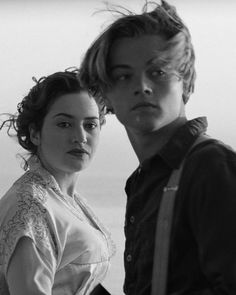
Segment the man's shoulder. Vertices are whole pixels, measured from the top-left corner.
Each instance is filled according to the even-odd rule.
[[[217,157],[215,156],[222,158],[228,157],[232,157],[232,159],[236,159],[236,151],[229,145],[218,139],[208,136],[205,140],[194,146],[191,152],[190,153],[190,157],[195,158],[204,157],[202,158],[206,157],[210,159]]]
[[[193,148],[189,154],[186,161],[185,165],[187,170],[191,171],[191,170],[196,172],[201,170],[203,174],[205,171],[210,171],[214,172],[214,171],[222,169],[223,172],[223,167],[236,167],[236,151],[232,147],[221,141],[215,138],[209,137],[210,138],[200,143]]]

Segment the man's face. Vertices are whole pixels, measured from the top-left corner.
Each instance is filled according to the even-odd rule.
[[[184,115],[184,105],[182,97],[183,91],[183,84],[175,70],[165,63],[162,58],[166,42],[163,38],[152,35],[146,35],[133,38],[122,38],[115,41],[111,48],[109,62],[112,85],[105,93],[107,104],[113,108],[118,119],[129,131],[142,132],[151,132],[159,129],[171,123],[179,117]],[[165,52],[165,59],[169,54]]]

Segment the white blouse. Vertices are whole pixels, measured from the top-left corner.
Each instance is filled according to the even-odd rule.
[[[24,237],[29,238],[34,247],[30,250],[36,253],[30,253],[24,257],[24,269],[22,266],[22,283],[17,281],[18,290],[16,294],[28,294],[31,287],[33,294],[72,295],[88,295],[98,283],[102,282],[108,270],[110,258],[115,252],[115,247],[107,231],[94,214],[83,199],[77,194],[72,198],[63,195],[54,177],[42,167],[37,157],[31,157],[29,164],[29,171],[16,181],[6,194],[0,200],[0,295],[8,295],[15,292],[11,277],[7,274],[10,261],[17,249],[19,240]],[[39,292],[35,292],[36,288]]]

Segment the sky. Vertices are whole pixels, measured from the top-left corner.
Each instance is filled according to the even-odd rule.
[[[0,0],[0,113],[14,113],[18,104],[34,84],[32,77],[39,78],[70,67],[79,65],[86,50],[94,39],[115,17],[108,12],[102,10],[107,9],[103,0]],[[169,0],[169,3],[175,5],[179,13],[189,28],[191,33],[196,55],[196,64],[197,78],[194,93],[191,97],[186,107],[187,117],[191,119],[198,116],[207,116],[209,124],[208,134],[220,139],[231,145],[236,149],[236,89],[235,85],[236,75],[236,0]],[[122,231],[126,198],[123,188],[127,177],[138,164],[137,159],[129,143],[124,129],[114,116],[110,115],[107,119],[106,125],[102,127],[101,138],[97,153],[89,168],[82,172],[79,182],[87,197],[91,196],[90,203],[98,209],[108,205],[105,215],[103,210],[97,211],[104,222],[111,225],[115,241],[119,246],[113,267],[115,271],[108,276],[107,283],[115,291],[111,294],[119,294],[121,289],[123,278],[122,253],[124,239]],[[15,155],[22,152],[16,141],[8,137],[5,129],[0,132],[0,198],[10,186],[15,179],[24,172],[20,167],[21,159]],[[145,0],[108,0],[109,4],[122,5],[133,11],[140,13]],[[122,274],[118,279],[117,273]]]
[[[0,0],[0,79],[0,113],[15,112],[17,104],[34,84],[32,77],[38,78],[72,66],[78,66],[86,50],[94,39],[114,18],[109,12],[102,11],[106,6],[102,0]],[[175,5],[179,13],[189,28],[196,53],[196,61],[197,79],[194,93],[186,106],[188,119],[198,116],[207,116],[209,124],[208,133],[222,140],[236,148],[236,121],[235,110],[236,90],[235,86],[236,70],[236,1],[232,0],[223,1],[217,0],[212,1],[198,0],[170,0],[169,3]],[[107,178],[121,176],[124,180],[137,165],[137,159],[128,141],[125,131],[112,114],[107,119],[107,123],[103,128],[99,147],[94,160],[90,167],[84,172],[87,176],[100,174]],[[22,151],[14,140],[7,137],[5,130],[1,130],[0,135],[1,146],[0,159],[1,168],[0,175],[0,194],[9,186],[13,179],[22,173],[20,166],[20,161],[15,154]],[[135,12],[140,12],[145,0],[115,0],[106,2],[125,6]]]

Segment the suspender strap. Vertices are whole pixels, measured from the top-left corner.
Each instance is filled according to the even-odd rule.
[[[166,295],[167,275],[168,271],[169,253],[170,236],[171,232],[172,222],[174,210],[175,198],[182,171],[186,157],[193,148],[198,144],[210,138],[206,135],[200,135],[195,141],[189,150],[182,162],[179,169],[174,169],[165,188],[164,186],[161,202],[160,208],[158,213],[155,242],[154,257],[153,269],[152,278],[152,295]]]

